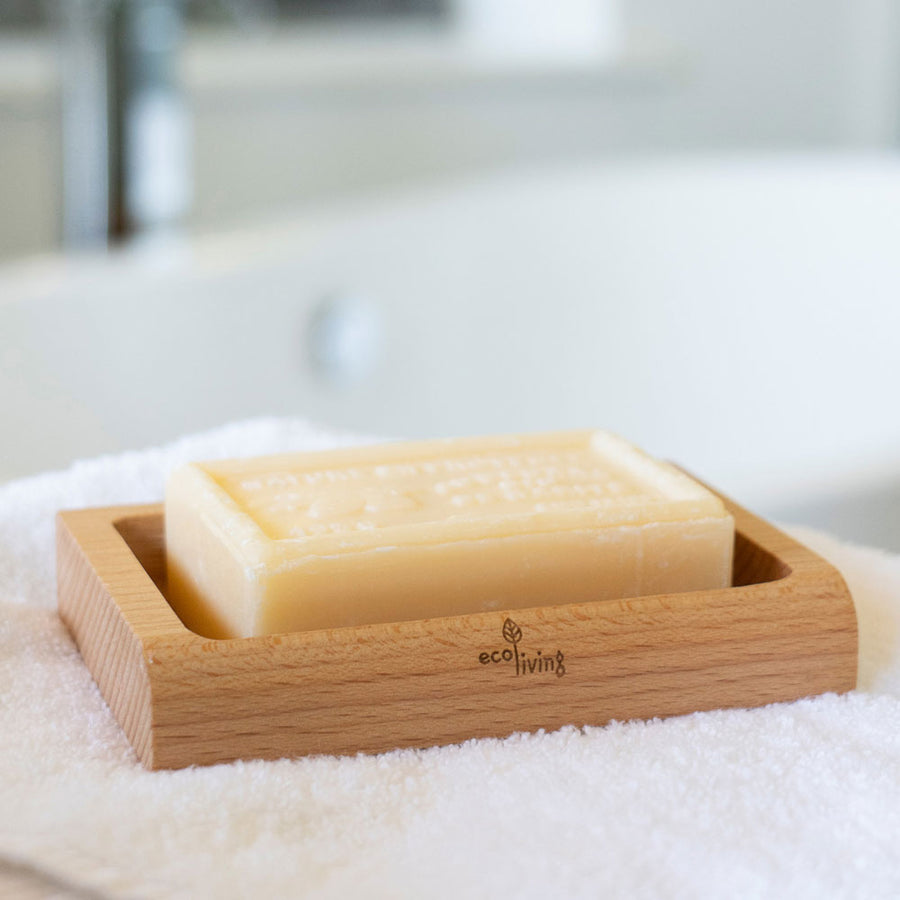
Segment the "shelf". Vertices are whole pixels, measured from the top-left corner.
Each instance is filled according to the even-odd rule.
[[[572,58],[517,54],[489,54],[482,48],[471,47],[451,33],[430,28],[355,31],[305,28],[253,35],[194,29],[189,36],[183,62],[184,79],[192,95],[238,94],[265,91],[333,92],[434,91],[474,87],[532,86],[541,85],[580,89],[615,84],[662,86],[681,65],[674,52],[660,47],[628,46],[616,58],[579,56]]]

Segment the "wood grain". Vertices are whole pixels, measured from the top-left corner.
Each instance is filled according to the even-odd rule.
[[[854,605],[843,579],[833,567],[783,533],[723,498],[736,519],[734,586],[726,589],[616,600],[232,640],[209,640],[186,630],[166,601],[162,506],[119,507],[63,512],[58,517],[59,608],[102,692],[141,760],[150,768],[175,768],[237,759],[382,751],[400,747],[419,747],[528,730],[681,714],[710,708],[756,706],[856,686],[857,632]]]

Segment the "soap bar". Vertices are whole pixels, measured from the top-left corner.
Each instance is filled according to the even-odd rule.
[[[166,488],[165,521],[169,601],[186,626],[205,637],[230,638],[724,587],[730,585],[734,524],[720,499],[671,465],[659,462],[612,434],[593,430],[547,434],[440,440],[188,464],[174,471]]]

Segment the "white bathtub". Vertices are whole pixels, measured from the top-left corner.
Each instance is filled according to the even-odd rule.
[[[76,456],[156,443],[183,432],[262,413],[298,414],[371,433],[409,436],[593,426],[610,427],[657,453],[679,461],[712,483],[760,510],[790,508],[900,472],[900,162],[885,158],[795,158],[620,164],[510,174],[310,212],[287,221],[111,257],[37,259],[0,269],[0,419],[4,424],[0,479],[61,464]],[[365,297],[370,317],[356,324],[382,328],[370,371],[343,383],[321,376],[310,361],[308,328],[315,309],[329,296]]]

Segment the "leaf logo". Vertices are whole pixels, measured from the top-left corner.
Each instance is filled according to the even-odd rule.
[[[518,645],[523,637],[522,628],[509,617],[503,623],[501,632],[504,640],[512,646],[481,651],[478,655],[479,665],[500,664],[514,664],[515,677],[539,674],[552,673],[559,677],[566,675],[565,657],[562,651],[558,649],[555,653],[545,653],[544,649],[520,650]]]
[[[505,640],[516,645],[522,636],[521,628],[511,619],[507,618],[504,623],[502,633]]]

